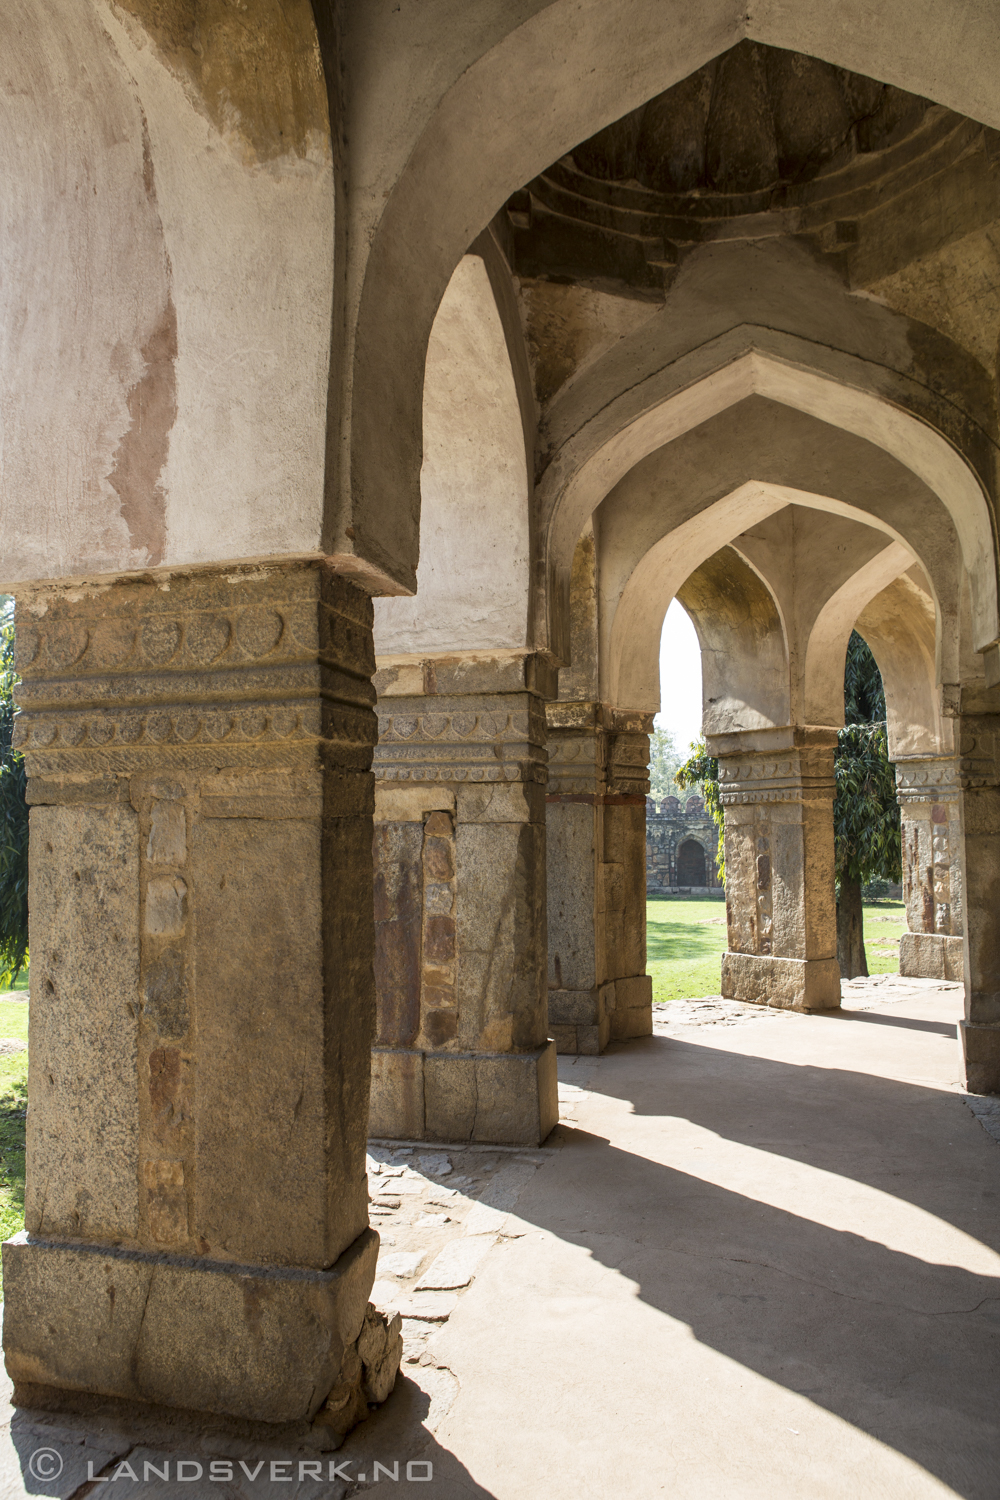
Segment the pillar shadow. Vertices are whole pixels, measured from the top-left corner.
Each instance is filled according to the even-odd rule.
[[[851,1233],[839,1231],[614,1147],[606,1140],[575,1129],[566,1133],[558,1194],[547,1194],[543,1171],[518,1202],[517,1215],[589,1251],[594,1258],[639,1285],[641,1300],[689,1326],[699,1342],[812,1402],[910,1458],[967,1500],[995,1500],[1000,1469],[1000,1433],[996,1397],[1000,1365],[1000,1279],[922,1260]]]
[[[1000,1429],[996,1393],[1000,1370],[1000,1278],[937,1262],[915,1242],[909,1254],[768,1205],[679,1169],[631,1154],[577,1128],[562,1127],[558,1178],[543,1169],[521,1197],[516,1211],[638,1283],[642,1300],[690,1326],[699,1341],[810,1400],[913,1460],[968,1500],[995,1500],[1000,1469]],[[588,1089],[628,1101],[637,1115],[676,1117],[731,1140],[873,1187],[923,1209],[1000,1253],[1000,1156],[957,1094],[878,1076],[741,1055],[672,1038],[649,1038],[615,1045],[587,1081]]]
[[[675,1038],[653,1037],[612,1045],[605,1058],[628,1055],[630,1068],[598,1067],[590,1077],[587,1089],[630,1102],[636,1114],[684,1119],[726,1138],[860,1182],[914,1204],[1000,1251],[1000,1154],[993,1160],[991,1143],[958,1093],[845,1069],[792,1063],[718,1049]],[[941,1162],[937,1172],[917,1172],[912,1165],[958,1140],[961,1133],[984,1152]]]

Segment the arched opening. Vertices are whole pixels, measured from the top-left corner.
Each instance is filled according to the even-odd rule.
[[[707,866],[705,850],[701,843],[686,838],[679,847],[677,854],[677,885],[684,887],[705,887],[707,883]],[[697,799],[691,799],[686,810],[690,813],[700,811],[700,805],[692,808],[691,803]]]

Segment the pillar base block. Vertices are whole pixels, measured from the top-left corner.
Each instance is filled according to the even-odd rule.
[[[907,932],[900,939],[900,957],[899,974],[905,977],[923,977],[955,982],[964,982],[964,939],[960,936],[931,933]]]
[[[387,1139],[527,1145],[540,1145],[558,1122],[556,1043],[549,1040],[543,1047],[522,1053],[433,1053],[410,1049],[373,1048],[369,1135]]]
[[[841,999],[841,976],[836,958],[804,960],[726,951],[722,955],[721,991],[722,997],[745,1002],[801,1011],[823,1010],[839,1008]]]
[[[614,986],[606,984],[588,990],[548,989],[549,1032],[555,1043],[557,1053],[568,1055],[597,1055],[604,1051],[610,1038],[610,1021],[609,1008],[614,1002]]]
[[[610,1039],[619,1041],[652,1035],[652,978],[648,975],[639,975],[616,979],[613,983],[613,1003],[609,1000]]]
[[[338,1378],[346,1348],[360,1335],[375,1274],[379,1237],[367,1228],[327,1271],[298,1267],[263,1267],[20,1234],[2,1244],[6,1300],[3,1339],[7,1371],[18,1388],[42,1387],[199,1411],[272,1424],[311,1421]]]
[[[1000,1024],[985,1024],[961,1020],[960,1031],[964,1063],[965,1087],[970,1094],[1000,1094]]]

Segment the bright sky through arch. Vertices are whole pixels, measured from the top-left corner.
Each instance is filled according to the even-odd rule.
[[[656,727],[672,731],[678,751],[686,755],[690,743],[700,737],[702,721],[702,678],[700,646],[690,617],[676,599],[671,602],[665,618],[660,644],[660,685],[661,709],[655,720]]]

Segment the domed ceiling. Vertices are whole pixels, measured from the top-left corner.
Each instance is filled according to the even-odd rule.
[[[523,275],[623,280],[636,287],[663,287],[684,247],[713,239],[753,238],[783,232],[815,235],[822,249],[834,250],[857,239],[857,219],[873,204],[946,167],[966,150],[982,127],[927,100],[807,56],[744,41],[692,75],[579,145],[508,202],[515,269]]]

